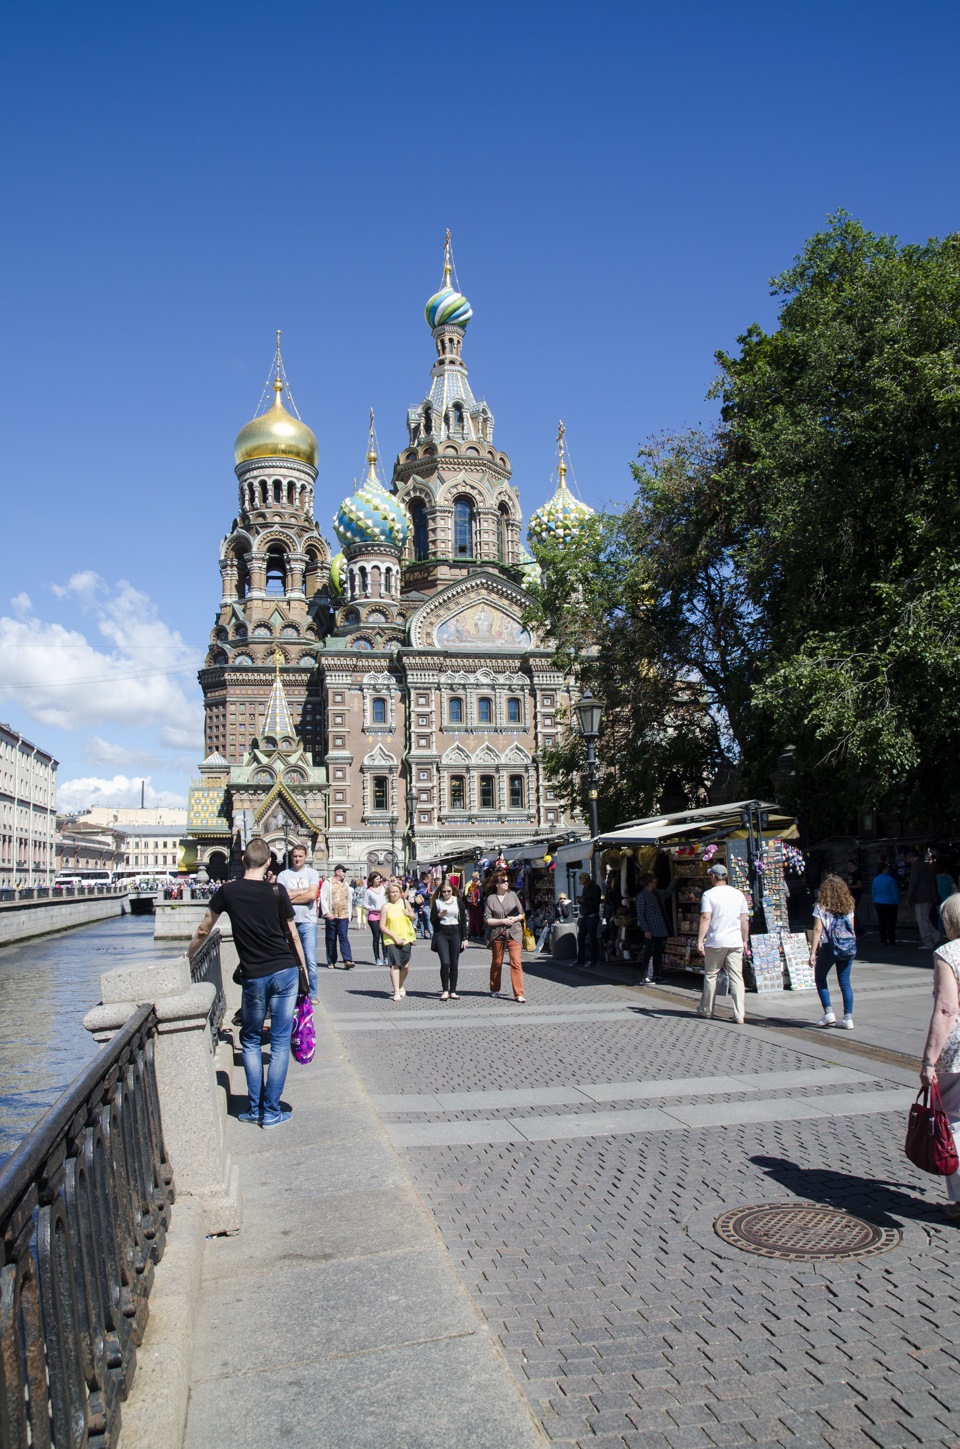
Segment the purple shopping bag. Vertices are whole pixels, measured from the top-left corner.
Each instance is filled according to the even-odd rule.
[[[312,1006],[308,993],[302,993],[298,995],[291,1036],[291,1051],[296,1061],[301,1064],[307,1064],[313,1060],[316,1048],[316,1040]]]

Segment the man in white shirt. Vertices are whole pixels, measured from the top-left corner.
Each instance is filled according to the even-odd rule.
[[[711,887],[702,894],[699,930],[696,951],[705,959],[705,977],[701,1001],[697,1014],[704,1017],[713,1017],[718,974],[722,967],[726,967],[735,1023],[743,1024],[745,1007],[742,967],[744,951],[749,951],[749,929],[750,907],[743,893],[728,885],[726,867],[719,863],[710,867]]]
[[[302,845],[294,845],[291,851],[291,868],[284,869],[277,877],[277,882],[285,887],[294,907],[294,921],[302,946],[308,974],[310,999],[315,1002],[318,998],[318,975],[316,954],[317,940],[317,899],[320,888],[320,877],[317,871],[306,865],[307,851]]]

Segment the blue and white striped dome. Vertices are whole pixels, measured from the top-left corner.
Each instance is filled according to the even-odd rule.
[[[432,329],[450,324],[465,329],[472,316],[472,309],[466,297],[447,285],[431,297],[426,304],[425,311],[426,320]]]

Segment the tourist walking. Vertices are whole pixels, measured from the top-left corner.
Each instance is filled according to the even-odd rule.
[[[325,880],[321,886],[319,900],[325,923],[326,962],[329,969],[335,969],[339,950],[344,970],[351,970],[354,966],[349,935],[349,927],[352,911],[352,902],[350,890],[346,882],[346,867],[338,863],[333,869],[332,878]]]
[[[385,952],[381,936],[381,919],[386,900],[384,878],[380,872],[374,871],[368,876],[364,902],[368,924],[371,934],[375,965],[386,965]]]
[[[405,997],[405,981],[407,977],[415,933],[410,907],[404,898],[402,888],[398,882],[392,881],[386,886],[386,901],[380,918],[380,929],[386,949],[393,999],[398,1002]]]
[[[931,918],[931,909],[937,901],[936,873],[929,858],[930,852],[925,850],[923,857],[916,848],[908,852],[910,871],[907,894],[908,903],[913,911],[920,935],[921,947],[934,950],[939,939],[939,933]]]
[[[471,879],[464,892],[464,900],[468,915],[469,936],[478,940],[484,936],[484,909],[483,888],[479,872],[473,872]]]
[[[881,858],[871,884],[871,896],[877,918],[880,944],[896,945],[896,928],[901,896],[899,885],[894,872],[888,865],[885,858]]]
[[[515,1002],[525,1004],[521,954],[523,907],[518,895],[509,886],[507,872],[497,869],[493,875],[492,888],[485,899],[484,918],[485,930],[491,952],[490,975],[490,996],[497,998],[500,994],[504,949],[508,951],[512,988]]]
[[[307,849],[297,843],[291,849],[290,855],[291,865],[279,873],[276,881],[286,889],[294,908],[294,917],[303,950],[309,981],[310,1000],[316,1002],[318,998],[317,937],[317,903],[321,882],[319,873],[307,864]]]
[[[248,1111],[239,1114],[239,1121],[271,1128],[288,1120],[293,1113],[280,1105],[290,1057],[290,1037],[299,984],[308,989],[306,965],[290,899],[283,884],[272,885],[264,879],[270,860],[270,848],[260,837],[253,837],[243,852],[244,877],[219,886],[186,951],[191,961],[223,912],[229,914],[242,982],[240,1041],[248,1093]],[[263,1078],[263,1030],[266,1017],[270,1017],[270,1055],[265,1086]]]
[[[934,952],[933,1007],[920,1070],[920,1082],[928,1088],[937,1080],[944,1109],[949,1117],[955,1140],[960,1151],[960,938],[960,894],[953,894],[941,905],[941,916],[947,941]],[[947,1200],[944,1210],[949,1217],[960,1220],[960,1172],[945,1177]]]
[[[586,964],[596,965],[598,953],[598,936],[602,895],[600,887],[586,871],[579,874],[581,889],[577,898],[579,910],[578,929],[578,964],[582,966]]]
[[[847,885],[839,875],[827,874],[821,882],[814,912],[814,928],[809,962],[814,968],[816,985],[824,1013],[818,1025],[822,1027],[835,1026],[836,1020],[827,983],[831,967],[835,965],[843,1002],[842,1028],[853,1030],[853,993],[850,980],[852,964],[857,949],[854,920],[855,904]]]
[[[432,948],[439,956],[441,987],[440,1000],[458,999],[457,991],[459,959],[468,937],[467,914],[464,899],[448,881],[444,881],[434,894],[430,909],[430,917],[433,930]]]
[[[670,933],[666,915],[667,901],[680,885],[679,877],[664,889],[658,889],[656,876],[650,872],[643,878],[641,890],[637,893],[635,905],[638,926],[643,933],[639,965],[641,973],[645,973],[644,979],[648,984],[660,978],[665,945]]]
[[[701,897],[699,931],[695,951],[705,959],[704,982],[698,1016],[713,1018],[718,977],[721,967],[726,969],[734,1022],[741,1025],[744,1021],[745,1003],[742,967],[744,953],[749,951],[749,929],[750,907],[743,893],[728,884],[726,867],[718,862],[709,868],[710,887]]]
[[[355,878],[352,883],[352,901],[356,917],[357,926],[363,927],[366,923],[365,899],[366,893],[366,885],[361,879]]]

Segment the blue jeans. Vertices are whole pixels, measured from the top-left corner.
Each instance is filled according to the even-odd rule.
[[[827,982],[831,967],[835,964],[843,1002],[844,1013],[852,1016],[854,999],[850,980],[853,957],[836,957],[830,945],[818,949],[815,965],[815,980],[819,996],[825,1011],[831,1009],[831,999]]]
[[[318,975],[316,954],[317,938],[317,921],[304,922],[296,921],[296,926],[303,950],[309,981],[309,995],[315,998],[318,994]]]
[[[299,972],[295,966],[279,970],[270,975],[244,982],[242,995],[240,1039],[251,1113],[271,1115],[278,1111],[290,1059],[290,1036],[296,1003]],[[262,1037],[264,1021],[268,1012],[271,1018],[270,1033],[270,1056],[265,1090],[263,1084]]]
[[[583,965],[588,959],[592,962],[597,959],[598,945],[599,914],[593,915],[581,915],[578,920],[578,964]]]
[[[325,940],[327,965],[335,965],[337,961],[337,948],[339,943],[340,954],[344,963],[353,963],[352,952],[348,936],[349,924],[349,919],[325,919]]]

